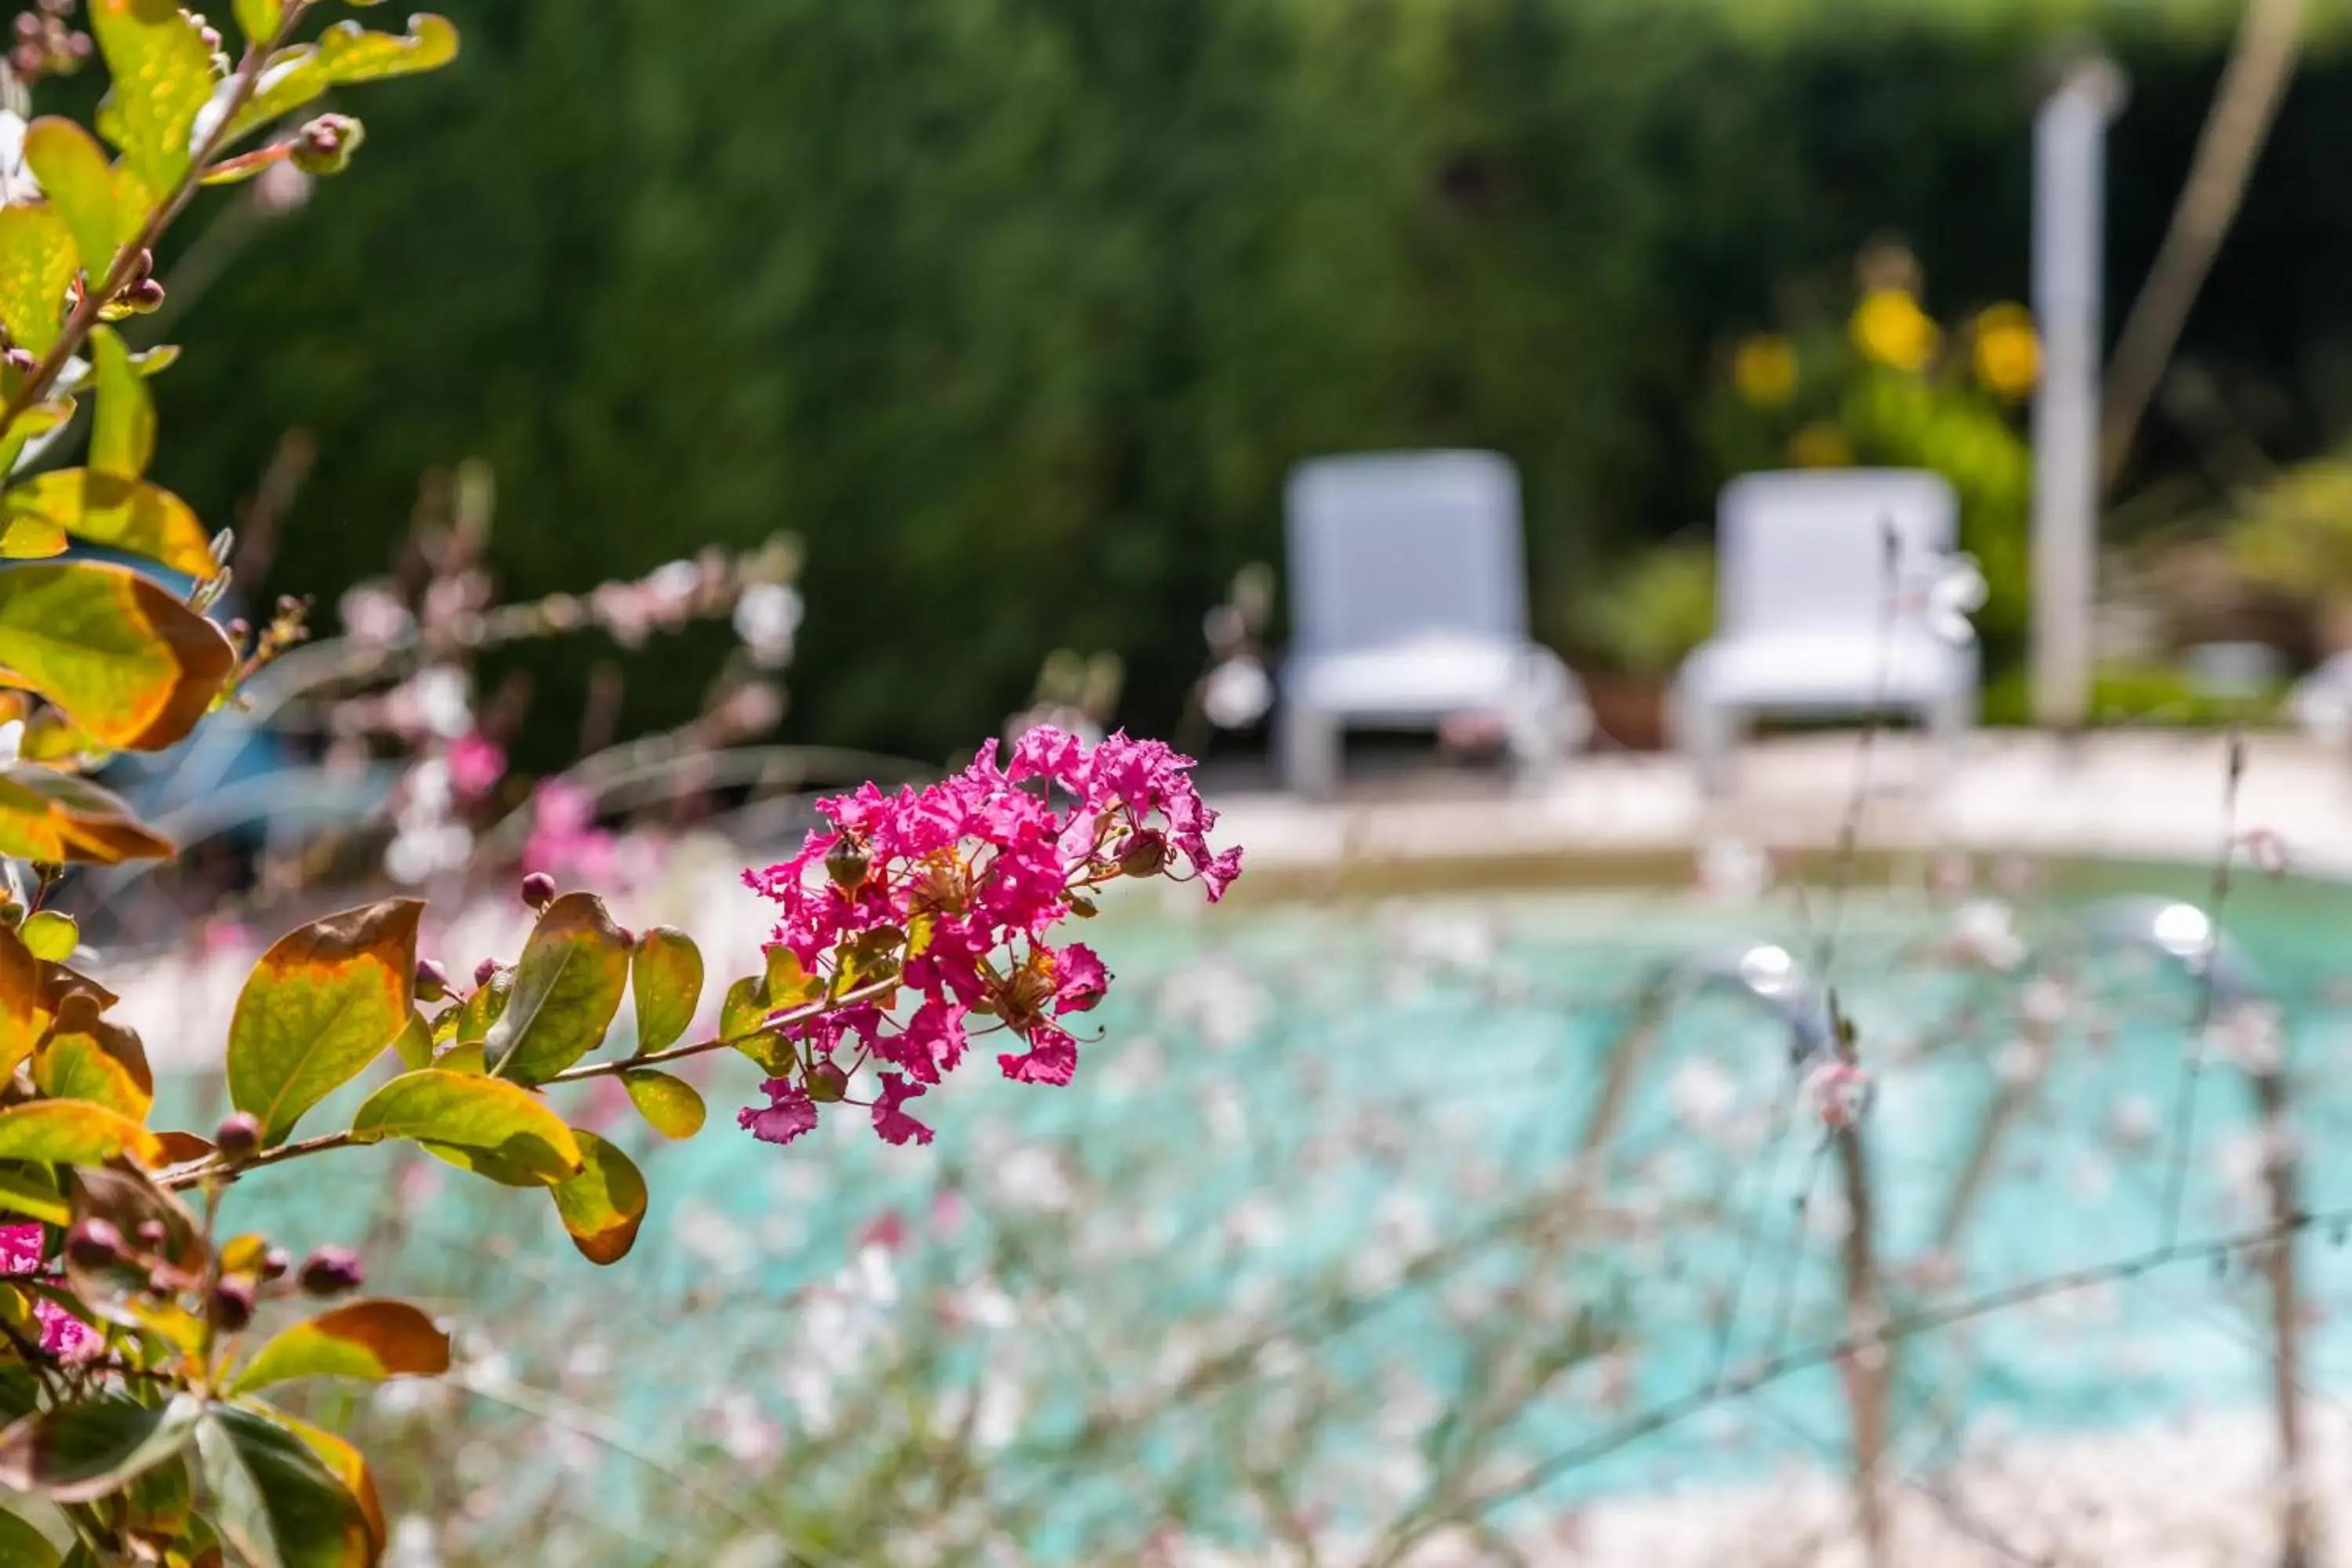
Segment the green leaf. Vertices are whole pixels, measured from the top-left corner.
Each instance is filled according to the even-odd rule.
[[[625,1154],[608,1142],[588,1131],[574,1130],[585,1163],[580,1174],[557,1184],[551,1190],[560,1215],[577,1249],[593,1263],[605,1266],[617,1261],[631,1249],[647,1209],[647,1192],[641,1173]]]
[[[761,1025],[770,1011],[763,979],[748,975],[732,983],[721,1005],[720,1033],[732,1047],[756,1062],[772,1076],[782,1076],[789,1067],[797,1068],[788,1046],[778,1034],[761,1030]]]
[[[103,279],[111,265],[117,244],[116,190],[106,154],[94,138],[75,121],[55,115],[35,119],[25,134],[24,157],[55,209],[71,232],[81,266],[96,281]]]
[[[437,1375],[448,1370],[449,1340],[425,1313],[403,1301],[372,1300],[352,1302],[286,1329],[265,1344],[229,1384],[229,1393],[238,1394],[303,1377],[336,1376],[377,1383],[394,1375]]]
[[[142,1124],[154,1100],[152,1075],[137,1033],[101,1019],[97,1003],[85,993],[75,993],[63,999],[53,1028],[42,1041],[32,1058],[32,1075],[37,1088],[53,1100],[95,1102]]]
[[[704,1100],[694,1088],[670,1074],[650,1069],[639,1069],[621,1074],[624,1086],[635,1107],[656,1131],[671,1139],[689,1139],[701,1129],[707,1115]]]
[[[194,124],[215,87],[212,57],[195,23],[172,0],[91,0],[89,22],[113,82],[99,126],[119,146],[151,193],[158,197],[173,188],[190,165]]]
[[[376,1547],[363,1505],[308,1442],[286,1426],[257,1412],[224,1403],[206,1407],[197,1434],[205,1476],[219,1509],[216,1526],[234,1555],[255,1568],[362,1568],[374,1560]]]
[[[60,1552],[40,1531],[14,1513],[0,1509],[0,1562],[11,1568],[56,1568],[60,1561]]]
[[[408,1023],[394,1040],[393,1047],[404,1067],[412,1069],[426,1068],[434,1065],[432,1028],[420,1012],[412,1010]]]
[[[47,203],[0,207],[0,321],[15,343],[37,355],[45,355],[58,340],[67,289],[79,264],[74,236],[64,219]]]
[[[283,20],[282,0],[235,0],[234,12],[238,26],[251,47],[265,47],[275,39]]]
[[[59,1504],[88,1502],[120,1490],[139,1475],[172,1458],[187,1444],[204,1410],[203,1403],[192,1394],[178,1394],[161,1407],[147,1407],[118,1394],[105,1394],[61,1405],[20,1419],[0,1433],[0,1487],[42,1496]]]
[[[405,1073],[388,1081],[363,1103],[355,1116],[352,1131],[355,1140],[364,1142],[396,1137],[493,1156],[544,1182],[561,1181],[581,1172],[584,1157],[572,1131],[538,1097],[507,1080],[435,1068]],[[0,1113],[0,1128],[5,1128],[7,1113]]]
[[[0,513],[13,529],[20,523],[56,530],[88,542],[153,559],[199,580],[215,577],[222,568],[212,553],[210,534],[185,501],[167,489],[121,473],[78,468],[45,471],[17,483],[0,497]],[[99,458],[99,446],[112,440],[115,461],[127,460],[136,435],[109,428],[109,407],[121,407],[101,384],[93,435],[93,459]],[[144,400],[144,385],[125,363],[120,373],[122,382]],[[144,440],[152,450],[152,423],[151,412]]]
[[[162,1152],[157,1138],[143,1126],[114,1110],[83,1100],[42,1100],[21,1104],[0,1111],[0,1159],[19,1159],[42,1163],[96,1165],[126,1152],[143,1163],[153,1163]]]
[[[370,1536],[371,1553],[381,1554],[386,1539],[385,1523],[373,1475],[358,1449],[340,1436],[257,1399],[240,1400],[241,1406],[296,1434],[358,1502]]]
[[[71,1211],[47,1167],[18,1163],[0,1165],[0,1211],[62,1226],[70,1223]]]
[[[97,399],[88,464],[91,469],[126,480],[138,480],[152,460],[156,439],[156,421],[152,396],[126,346],[113,329],[100,324],[90,331],[89,342]],[[202,526],[179,499],[161,490],[152,492],[176,504],[200,542],[201,564],[169,562],[199,577],[214,576],[220,569],[211,557]],[[128,543],[124,547],[168,560],[161,552]]]
[[[69,420],[78,405],[72,397],[54,395],[21,413],[0,437],[0,477],[15,472],[31,442]],[[61,552],[65,545],[61,531],[51,526],[42,529],[36,519],[11,520],[0,540],[0,554],[11,559],[37,558],[44,554]]]
[[[494,1074],[523,1083],[541,1082],[574,1063],[602,1042],[629,983],[630,949],[598,898],[582,891],[558,897],[541,916],[517,964],[512,996],[484,1040]]]
[[[631,979],[637,1020],[637,1046],[640,1052],[662,1049],[680,1037],[691,1023],[699,1000],[704,976],[704,963],[698,949],[688,934],[668,926],[655,926],[641,934],[631,961]]]
[[[281,1142],[306,1110],[366,1068],[404,1032],[412,1015],[419,900],[393,900],[328,917],[282,937],[258,962],[241,993],[230,1026],[226,1055],[227,1082],[233,1104],[262,1120],[266,1144]]]
[[[156,751],[182,738],[206,711],[236,665],[237,654],[222,632],[150,578],[126,567],[78,563],[16,567],[0,572],[0,682],[23,686],[55,702],[93,740],[107,746]]]
[[[35,958],[61,963],[69,958],[80,941],[78,922],[71,917],[55,910],[42,910],[28,916],[18,929],[18,935]]]
[[[33,860],[113,864],[128,859],[169,858],[174,851],[171,843],[135,820],[121,799],[85,779],[35,763],[0,763],[0,853]]]
[[[467,999],[460,1011],[454,1037],[457,1041],[478,1043],[486,1039],[491,1028],[504,1014],[514,989],[516,973],[512,968],[502,968],[496,971],[488,982],[477,987]]]
[[[333,86],[436,69],[457,57],[459,39],[456,29],[446,18],[428,14],[411,16],[407,37],[369,31],[348,20],[326,29],[316,44],[285,48],[273,55],[252,98],[231,121],[225,145],[310,102]]]

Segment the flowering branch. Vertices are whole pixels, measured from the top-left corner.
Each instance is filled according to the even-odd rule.
[[[270,56],[288,40],[309,8],[311,0],[289,0],[278,29],[268,40],[248,40],[222,111],[191,153],[189,167],[169,195],[152,211],[133,239],[118,248],[103,281],[89,287],[64,322],[57,342],[0,406],[0,436],[4,436],[24,412],[43,397],[100,320],[101,309],[131,284],[163,235],[190,200],[238,115],[251,99]]]

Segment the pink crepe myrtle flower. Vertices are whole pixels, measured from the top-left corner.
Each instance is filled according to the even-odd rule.
[[[70,1360],[94,1353],[101,1347],[101,1338],[90,1328],[55,1303],[45,1299],[35,1302],[35,1314],[41,1330],[40,1344],[43,1350]],[[0,1276],[54,1276],[43,1268],[44,1228],[37,1224],[0,1224]]]
[[[507,772],[508,759],[504,750],[478,731],[470,731],[452,742],[448,753],[449,775],[454,792],[460,799],[470,803],[485,799]]]
[[[585,788],[563,779],[551,777],[536,785],[532,799],[532,829],[521,853],[525,871],[541,871],[589,882],[608,881],[617,848],[614,835],[597,826],[595,799]]]
[[[1004,1033],[1020,1047],[997,1054],[999,1070],[1014,1081],[1068,1084],[1078,1067],[1078,1041],[1060,1020],[1097,1005],[1112,977],[1087,945],[1047,940],[1064,920],[1093,913],[1092,891],[1122,877],[1198,882],[1213,903],[1241,872],[1241,849],[1209,846],[1216,818],[1190,781],[1192,761],[1160,743],[1116,733],[1094,744],[1048,725],[1022,733],[1003,764],[992,742],[961,773],[925,788],[886,793],[872,784],[816,804],[829,827],[810,833],[796,856],[744,878],[781,910],[770,953],[802,982],[771,1016],[795,1055],[796,1069],[763,1084],[770,1103],[741,1111],[740,1124],[768,1142],[788,1142],[813,1128],[824,1102],[864,1104],[878,1136],[893,1143],[930,1142],[934,1130],[906,1110],[961,1062],[975,1034]],[[872,1063],[879,1087],[871,1100],[847,1100],[847,1075]]]

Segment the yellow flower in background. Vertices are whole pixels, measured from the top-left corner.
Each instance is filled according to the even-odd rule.
[[[1850,326],[1854,344],[1869,358],[1894,368],[1913,372],[1923,369],[1934,356],[1940,342],[1940,331],[1910,293],[1897,289],[1877,289],[1866,294],[1856,309]]]
[[[1740,397],[1754,406],[1768,408],[1783,407],[1792,400],[1797,390],[1798,366],[1795,351],[1788,337],[1777,334],[1752,336],[1737,346],[1732,362],[1732,379]]]
[[[2014,302],[1993,305],[1979,314],[1974,326],[1973,363],[1978,379],[1993,393],[2010,400],[2021,400],[2032,391],[2039,374],[2039,344],[2029,310]]]
[[[1852,448],[1839,427],[1829,421],[1817,421],[1801,427],[1790,438],[1788,448],[1788,459],[1793,467],[1812,468],[1850,467],[1853,459]]]

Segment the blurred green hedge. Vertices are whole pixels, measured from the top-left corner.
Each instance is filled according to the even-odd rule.
[[[243,251],[190,320],[188,359],[159,385],[179,441],[161,477],[225,519],[288,426],[313,428],[322,450],[269,585],[331,595],[388,555],[422,469],[478,453],[501,482],[496,558],[517,592],[580,584],[717,540],[747,544],[782,527],[807,539],[810,607],[790,730],[939,757],[1018,705],[1049,647],[1116,648],[1129,660],[1130,721],[1162,728],[1200,662],[1199,616],[1240,563],[1279,558],[1279,483],[1293,461],[1333,449],[1468,443],[1508,451],[1526,475],[1538,630],[1570,642],[1576,590],[1631,542],[1705,522],[1714,489],[1697,413],[1729,336],[1773,320],[1776,287],[1842,272],[1860,242],[1891,231],[1919,252],[1939,311],[2025,291],[2029,127],[2038,71],[2068,35],[2095,27],[2131,71],[2135,95],[2115,138],[2113,265],[2121,289],[2152,254],[2209,98],[2231,7],[2214,3],[1824,0],[603,0],[598,5],[446,0],[467,37],[459,67],[407,92],[356,104],[372,131],[357,167]],[[2200,355],[2275,449],[2314,443],[2352,395],[2352,207],[2341,196],[2340,149],[2352,142],[2352,69],[2332,41],[2314,51],[2191,335]],[[659,650],[632,688],[630,721],[659,723],[694,698],[689,650]],[[549,749],[568,742],[565,668],[542,698]],[[2196,433],[2165,428],[2150,452],[2159,466]]]

